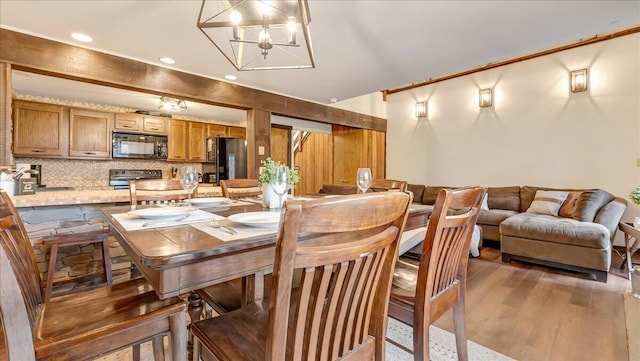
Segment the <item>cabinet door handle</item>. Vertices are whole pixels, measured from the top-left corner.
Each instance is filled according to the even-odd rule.
[[[121,127],[126,128],[133,128],[133,126],[129,125],[121,125]]]
[[[151,130],[157,131],[160,129],[158,128],[148,128]]]
[[[96,153],[94,152],[86,152],[83,154],[88,155],[96,155]]]
[[[44,150],[34,149],[32,149],[31,152],[34,153],[41,153],[45,152]]]

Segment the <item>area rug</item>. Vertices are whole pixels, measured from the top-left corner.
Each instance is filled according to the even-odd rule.
[[[387,334],[386,361],[413,361],[413,355],[409,350],[413,349],[412,338],[412,328],[390,317]],[[458,361],[456,350],[454,334],[448,332],[431,325],[430,332],[430,356],[432,361]],[[515,361],[504,355],[468,340],[468,348],[469,360],[478,361]],[[132,360],[131,347],[98,359],[100,361],[125,361]],[[151,346],[151,342],[147,342],[141,345],[141,361],[154,361]],[[167,339],[165,336],[165,349],[167,350]],[[165,359],[170,359],[169,355]]]
[[[389,317],[389,323],[387,333],[386,360],[391,361],[414,361],[413,354],[409,352],[413,347],[413,331],[411,327]],[[430,357],[432,361],[458,361],[455,343],[455,335],[431,325],[430,330]],[[513,361],[515,360],[476,343],[468,341],[468,352],[469,360],[478,361]]]

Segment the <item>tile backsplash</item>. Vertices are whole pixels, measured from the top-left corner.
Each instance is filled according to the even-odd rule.
[[[15,158],[13,163],[42,164],[41,183],[49,187],[72,187],[77,190],[108,190],[114,188],[109,186],[109,169],[158,169],[162,170],[163,178],[168,179],[170,175],[172,166],[179,169],[183,166],[188,165],[194,166],[201,171],[203,165],[199,163],[176,163],[164,161],[140,160],[81,160],[38,158]]]

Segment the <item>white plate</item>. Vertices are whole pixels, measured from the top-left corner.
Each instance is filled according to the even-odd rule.
[[[147,208],[128,212],[127,214],[146,219],[157,219],[170,218],[180,216],[198,210],[194,207],[159,207],[155,208]]]
[[[192,198],[191,201],[192,204],[198,206],[205,206],[209,207],[214,206],[221,205],[229,201],[229,198],[223,197],[208,197],[204,198]]]
[[[227,218],[234,222],[240,223],[244,225],[258,227],[274,227],[279,224],[280,216],[280,212],[249,212],[245,213],[241,213],[232,215]]]

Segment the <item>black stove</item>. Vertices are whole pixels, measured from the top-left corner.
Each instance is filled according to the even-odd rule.
[[[125,169],[111,169],[109,177],[109,185],[114,187],[114,189],[129,189],[129,180],[150,179],[162,179],[162,170],[147,170]]]

